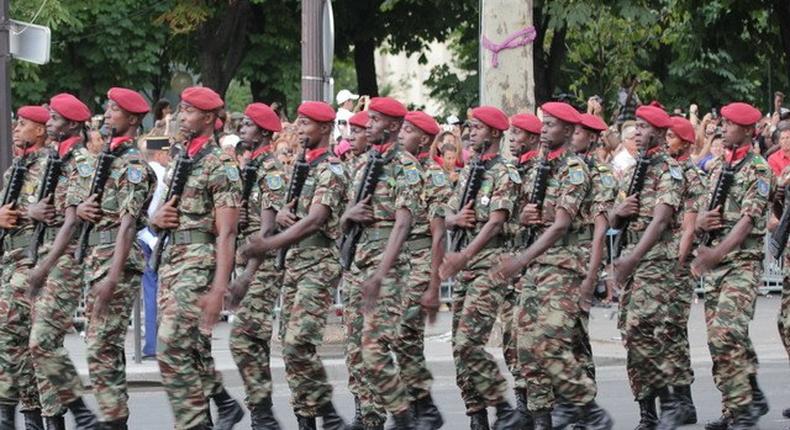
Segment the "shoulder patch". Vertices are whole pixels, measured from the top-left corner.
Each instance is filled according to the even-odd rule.
[[[764,197],[768,197],[770,190],[770,185],[765,181],[761,179],[758,179],[757,181],[756,188],[757,186],[757,191],[760,195]]]
[[[431,173],[431,179],[434,186],[438,187],[442,187],[446,185],[447,183],[447,178],[443,170],[436,170]]]
[[[239,169],[234,165],[226,163],[224,167],[226,175],[230,181],[237,181],[241,178],[240,177]]]
[[[581,185],[584,181],[584,172],[580,165],[578,163],[569,169],[568,174],[568,179],[571,184],[576,185]],[[570,161],[569,164],[570,166]]]
[[[82,161],[78,163],[77,164],[77,170],[80,177],[88,177],[92,175],[94,171],[94,167],[88,162],[86,161]]]
[[[333,162],[329,164],[329,168],[334,174],[339,176],[343,174],[344,170],[342,164],[338,162],[338,163]]]
[[[508,175],[511,180],[512,181],[517,184],[521,184],[522,183],[522,179],[520,174],[518,170],[515,166],[508,164],[507,167],[508,171]]]
[[[616,181],[614,177],[609,171],[604,171],[606,172],[601,172],[600,177],[600,182],[603,187],[608,188],[615,188],[616,184]]]
[[[670,176],[674,179],[679,180],[683,180],[684,176],[683,175],[682,169],[678,166],[674,165],[669,165],[669,170]]]
[[[132,164],[127,168],[127,177],[128,181],[134,184],[138,184],[142,182],[143,178],[143,171],[138,165]]]
[[[420,172],[417,167],[413,163],[409,163],[404,166],[404,173],[407,184],[411,185],[415,185],[419,183],[421,178]]]
[[[275,191],[282,188],[284,184],[283,178],[279,175],[267,175],[265,176],[267,187],[271,190]]]

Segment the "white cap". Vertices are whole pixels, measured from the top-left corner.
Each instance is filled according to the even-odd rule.
[[[344,90],[339,91],[336,96],[336,101],[339,106],[349,100],[355,100],[359,99],[359,95],[354,94],[350,91],[346,89],[342,89]]]
[[[224,136],[221,138],[220,147],[224,149],[227,148],[233,148],[237,145],[240,140],[239,136],[238,136],[234,134],[231,134]]]
[[[461,122],[459,118],[455,115],[451,115],[446,118],[446,123],[450,125],[460,124]]]

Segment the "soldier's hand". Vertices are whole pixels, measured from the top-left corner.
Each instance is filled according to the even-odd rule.
[[[504,255],[500,257],[499,262],[496,267],[493,268],[490,273],[491,278],[499,282],[503,282],[513,278],[523,270],[523,266],[517,257],[510,255]]]
[[[714,267],[719,263],[719,258],[713,250],[712,248],[705,246],[701,246],[696,251],[697,255],[691,264],[691,272],[694,277],[698,278],[702,276]]]
[[[92,308],[89,312],[102,319],[106,314],[108,310],[108,305],[112,297],[114,291],[118,283],[118,281],[109,277],[98,283],[93,287],[91,292],[94,297]]]
[[[441,304],[439,299],[439,295],[437,289],[429,287],[422,295],[420,303],[429,323],[434,324],[436,320],[436,316]]]
[[[468,259],[464,253],[460,252],[453,252],[445,254],[445,255],[439,268],[439,275],[442,281],[454,276],[463,269],[468,261]]]
[[[0,228],[6,229],[10,229],[15,228],[18,221],[18,217],[20,216],[20,211],[12,208],[13,204],[12,202],[0,207]]]
[[[249,239],[247,243],[241,247],[240,252],[242,257],[248,260],[255,258],[260,258],[264,256],[267,252],[271,251],[270,242],[265,238],[259,235],[257,235]]]
[[[284,228],[288,228],[289,227],[298,221],[298,219],[292,211],[297,200],[293,200],[288,203],[277,212],[275,220],[278,225]]]
[[[520,214],[520,221],[522,225],[537,225],[542,224],[541,211],[536,204],[526,204]]]
[[[202,296],[199,300],[199,305],[202,311],[201,327],[204,329],[210,330],[217,322],[222,309],[224,294],[222,291],[214,291],[217,289],[213,288],[211,290]]]
[[[383,280],[380,276],[374,275],[363,282],[361,286],[362,300],[362,305],[363,313],[371,313],[375,308],[380,294],[381,284]]]
[[[720,206],[718,206],[712,210],[708,211],[703,211],[699,213],[696,219],[696,229],[701,230],[706,232],[716,230],[724,227],[723,225],[722,216],[720,212]]]
[[[36,203],[32,204],[27,207],[27,214],[29,218],[50,225],[55,221],[55,210],[54,206],[51,202],[51,196],[50,194]]]
[[[154,214],[151,220],[151,224],[159,230],[169,230],[176,229],[179,225],[179,219],[178,210],[176,207],[177,196],[175,196],[159,207]]]
[[[345,219],[349,220],[355,223],[362,224],[366,224],[373,221],[373,211],[370,205],[371,196],[369,196],[347,209],[344,215]]]
[[[630,254],[614,260],[613,264],[614,278],[616,283],[621,286],[625,284],[628,279],[633,273],[639,261],[631,257]]]
[[[229,296],[228,305],[230,309],[236,309],[244,297],[245,297],[252,279],[252,274],[245,270],[238,276],[234,279],[229,288],[230,292]]]
[[[466,228],[470,228],[474,227],[476,220],[475,212],[472,206],[474,202],[469,201],[462,209],[462,210],[456,213],[447,215],[445,220],[448,228],[455,227]]]
[[[620,218],[623,219],[629,218],[637,214],[639,210],[639,200],[637,194],[632,194],[634,195],[629,196],[619,204],[615,208],[615,215]]]
[[[580,310],[585,313],[589,314],[592,305],[593,299],[592,301],[593,283],[594,283],[593,279],[585,277],[581,284],[580,289],[581,292],[578,303]]]
[[[76,211],[79,218],[83,220],[94,224],[98,222],[102,213],[99,203],[97,201],[97,196],[94,194],[89,197],[84,201],[77,206]]]
[[[33,299],[37,297],[41,289],[44,285],[46,281],[47,277],[47,272],[43,270],[42,266],[36,266],[28,272],[28,291],[27,293],[29,298]]]

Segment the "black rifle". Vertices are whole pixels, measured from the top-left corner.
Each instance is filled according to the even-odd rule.
[[[168,186],[168,190],[164,202],[168,202],[175,196],[182,196],[188,179],[194,164],[194,159],[189,157],[186,146],[176,159],[172,174]],[[155,273],[158,271],[164,250],[170,240],[172,233],[171,229],[166,231],[160,232],[160,236],[154,249],[151,258],[151,267]]]
[[[59,156],[58,151],[53,149],[49,153],[43,175],[38,190],[37,201],[41,201],[46,198],[52,199],[61,174],[63,161]],[[45,222],[35,221],[34,228],[33,239],[27,251],[28,256],[34,265],[37,261],[38,255],[38,249],[43,242],[47,226]]]
[[[486,170],[485,164],[480,160],[478,155],[470,164],[468,176],[463,189],[457,212],[463,210],[470,202],[474,202],[481,187],[483,180],[483,176]],[[468,243],[468,230],[464,228],[456,227],[450,231],[450,244],[449,249],[453,252],[458,252]]]
[[[294,202],[291,212],[295,214],[297,209],[298,199],[300,198],[304,184],[308,176],[310,165],[306,162],[305,153],[307,142],[306,138],[302,143],[303,149],[298,159],[294,164],[285,200],[286,204]],[[285,266],[285,261],[289,247],[283,247],[278,250],[274,267],[278,270],[283,270]]]
[[[97,160],[94,174],[92,180],[88,197],[96,194],[96,202],[100,207],[106,183],[110,174],[112,163],[117,157],[113,155],[111,147],[112,141],[117,135],[117,130],[113,128],[110,136]],[[89,237],[94,225],[92,222],[83,221],[81,224],[81,229],[77,248],[75,252],[75,258],[78,263],[82,263],[87,252],[87,248],[89,243]]]
[[[645,151],[641,151],[637,159],[636,166],[629,185],[627,196],[639,195],[643,189],[646,177],[647,170],[652,161]],[[627,243],[627,231],[631,220],[630,217],[623,221],[622,225],[619,232],[614,239],[614,242],[610,250],[612,254],[609,261],[612,261],[620,256]]]
[[[10,204],[12,208],[14,208],[20,195],[27,169],[25,164],[27,155],[25,151],[21,156],[14,161],[13,167],[10,175],[8,184],[6,186],[3,197],[2,206]],[[3,242],[9,230],[3,229],[0,232],[0,255],[2,255],[4,251]]]
[[[544,150],[544,153],[536,167],[536,175],[533,183],[531,196],[528,203],[537,205],[539,212],[542,208],[546,194],[548,179],[551,172],[551,167],[548,160],[548,152]],[[519,244],[522,248],[528,248],[535,240],[537,235],[536,226],[528,226],[521,232]]]
[[[723,212],[725,203],[731,187],[734,181],[735,169],[732,165],[731,160],[728,160],[723,167],[718,178],[708,209],[710,211],[719,206],[719,213]],[[710,246],[715,237],[715,232],[706,232],[703,237],[702,242],[703,246]]]
[[[768,253],[775,259],[779,259],[783,253],[790,236],[790,182],[784,186],[784,198],[783,211],[778,226],[771,236],[768,245]]]

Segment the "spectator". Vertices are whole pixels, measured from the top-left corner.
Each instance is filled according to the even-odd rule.
[[[220,146],[223,152],[227,154],[236,159],[236,145],[239,143],[240,139],[237,135],[233,134],[228,134],[220,137]]]
[[[450,131],[444,131],[437,136],[432,144],[428,155],[441,166],[445,171],[453,184],[457,183],[458,177],[458,171],[465,166],[461,156],[463,151],[460,139]]]
[[[619,134],[616,129],[616,126],[611,126],[607,131],[602,134],[601,139],[601,144],[596,147],[595,152],[595,156],[598,163],[605,164],[611,164],[615,152],[621,143]]]
[[[707,156],[698,163],[698,167],[700,167],[704,172],[709,173],[713,167],[716,160],[721,157],[724,153],[723,140],[721,136],[715,135],[710,145],[710,150]]]
[[[778,133],[778,149],[768,157],[768,163],[774,173],[775,176],[779,177],[784,170],[790,163],[790,127],[785,126],[777,129]]]
[[[632,121],[629,121],[625,123],[624,122],[621,134],[621,143],[619,148],[615,153],[612,159],[612,167],[615,173],[618,177],[622,177],[625,171],[636,164],[636,159],[635,159],[637,151],[635,140],[636,127]]]
[[[348,122],[349,118],[353,115],[354,105],[355,101],[359,99],[359,95],[353,93],[347,89],[342,89],[337,93],[336,98],[337,105],[338,107],[336,115],[334,133],[334,138],[338,140],[348,138],[349,131]]]

